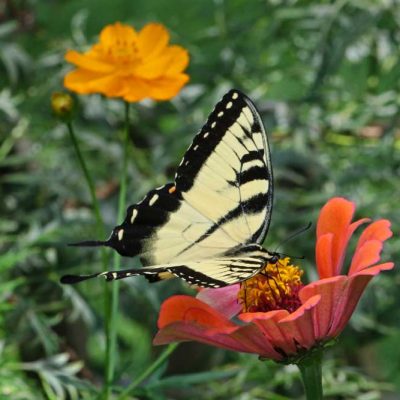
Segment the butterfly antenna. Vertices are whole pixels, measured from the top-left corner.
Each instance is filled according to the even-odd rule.
[[[293,256],[283,253],[279,253],[280,256],[288,257],[292,259],[302,260],[306,258],[303,256]]]
[[[310,221],[306,226],[301,228],[293,233],[279,244],[278,245],[275,250],[275,252],[278,252],[279,247],[283,246],[285,244],[291,240],[295,237],[307,231],[312,225],[312,223]],[[300,258],[298,257],[292,257],[295,258]],[[300,259],[302,259],[301,256]]]

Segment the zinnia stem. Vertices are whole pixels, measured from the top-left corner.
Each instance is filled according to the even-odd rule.
[[[322,351],[318,350],[307,356],[308,357],[297,364],[297,365],[300,370],[304,388],[306,397],[307,400],[318,400],[323,399],[322,383]]]
[[[119,298],[119,282],[115,280],[112,284],[111,295],[111,300],[108,307],[107,324],[106,362],[106,388],[105,399],[109,399],[111,392],[111,387],[114,377],[115,365],[115,361],[117,353],[116,338],[116,333],[117,313]],[[125,211],[126,205],[127,168],[129,141],[129,132],[130,118],[129,114],[130,108],[130,103],[125,102],[125,121],[123,143],[123,157],[121,174],[120,179],[120,185],[117,220],[121,222]],[[113,262],[113,270],[120,270],[120,256],[116,253],[114,253]]]
[[[134,390],[137,386],[160,367],[169,356],[177,347],[179,343],[171,343],[147,369],[137,378],[122,392],[118,398],[118,400],[122,400],[126,399],[130,392]]]

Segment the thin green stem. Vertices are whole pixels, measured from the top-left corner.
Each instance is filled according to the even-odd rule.
[[[101,215],[99,202],[96,196],[94,183],[88,169],[84,158],[81,152],[78,141],[75,134],[73,126],[71,121],[66,123],[73,145],[87,184],[90,193],[96,221],[97,225],[98,235],[103,238],[105,237],[106,233],[104,222]],[[111,287],[104,281],[104,296],[105,318],[108,322],[111,308]],[[101,250],[101,255],[103,270],[108,269],[108,257],[104,247]],[[110,343],[110,334],[109,325],[106,321],[106,343]],[[106,383],[105,396],[106,400],[109,392],[110,393],[107,383],[107,369],[106,371]],[[108,357],[109,353],[106,351],[106,365],[108,365]]]
[[[104,399],[109,400],[111,393],[111,388],[114,380],[115,362],[117,356],[116,335],[116,329],[117,313],[119,298],[119,281],[113,281],[111,289],[111,298],[107,308],[107,317],[106,322],[107,326],[106,359],[106,379],[105,394]],[[121,174],[120,179],[120,185],[117,220],[121,222],[126,208],[127,174],[129,140],[129,132],[130,118],[129,114],[130,108],[128,102],[125,102],[125,122],[123,144],[123,157]],[[113,262],[113,270],[120,270],[120,256],[116,253],[114,253]]]
[[[308,357],[297,364],[300,371],[305,392],[306,398],[308,400],[323,400],[322,379],[322,351],[314,352]]]
[[[80,165],[85,177],[86,182],[90,192],[92,203],[97,224],[97,229],[99,230],[99,234],[105,235],[105,229],[103,220],[101,215],[99,202],[96,196],[95,190],[95,186],[92,178],[87,167],[83,156],[81,151],[74,131],[73,126],[71,121],[66,123],[70,136],[70,138],[73,144],[74,148],[76,154]]]
[[[142,382],[159,368],[170,355],[177,347],[179,343],[171,343],[147,369],[128,386],[120,395],[116,400],[124,400],[129,394],[131,392]]]

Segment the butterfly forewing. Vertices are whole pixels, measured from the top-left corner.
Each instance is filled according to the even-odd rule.
[[[201,130],[196,136],[184,156],[177,170],[174,183],[167,184],[148,193],[143,200],[129,208],[124,222],[115,228],[110,238],[102,244],[112,247],[125,256],[139,255],[145,268],[141,274],[154,281],[159,279],[159,273],[171,273],[191,283],[207,286],[230,284],[246,279],[262,267],[262,263],[249,260],[239,273],[230,263],[231,258],[225,259],[232,251],[253,243],[261,245],[267,232],[271,214],[273,189],[272,184],[272,171],[268,143],[261,119],[252,102],[237,90],[232,90],[218,103]],[[235,262],[246,263],[246,250],[235,256]],[[264,251],[263,261],[272,255]],[[196,276],[196,282],[190,276]],[[149,272],[153,267],[154,273]]]

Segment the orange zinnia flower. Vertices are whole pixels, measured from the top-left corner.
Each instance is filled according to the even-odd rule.
[[[132,27],[117,22],[113,25],[108,25],[101,31],[99,43],[94,45],[84,53],[71,50],[66,53],[65,58],[68,62],[76,65],[77,69],[67,74],[64,80],[65,87],[80,94],[99,93],[109,97],[119,97],[129,102],[139,101],[145,98],[151,98],[157,100],[166,100],[174,97],[189,80],[188,74],[183,73],[188,64],[189,58],[187,51],[179,46],[169,46],[169,33],[163,25],[154,23],[146,25],[140,32],[136,32]]]
[[[370,224],[361,235],[347,273],[342,270],[348,241],[357,227],[370,220],[364,219],[351,223],[355,209],[354,203],[342,198],[333,198],[322,208],[317,224],[316,263],[320,279],[305,286],[301,281],[302,272],[298,267],[290,265],[288,259],[281,260],[275,265],[267,265],[262,273],[239,285],[234,285],[219,289],[206,289],[201,291],[195,299],[189,296],[174,296],[166,300],[162,305],[158,321],[159,331],[154,340],[154,344],[164,344],[174,341],[193,340],[231,350],[252,353],[279,361],[293,361],[310,349],[323,346],[327,341],[337,337],[347,324],[366,286],[371,279],[382,271],[392,269],[394,264],[390,262],[376,265],[379,261],[384,241],[392,235],[389,221],[381,219]],[[230,319],[236,315],[241,323],[237,324]]]

